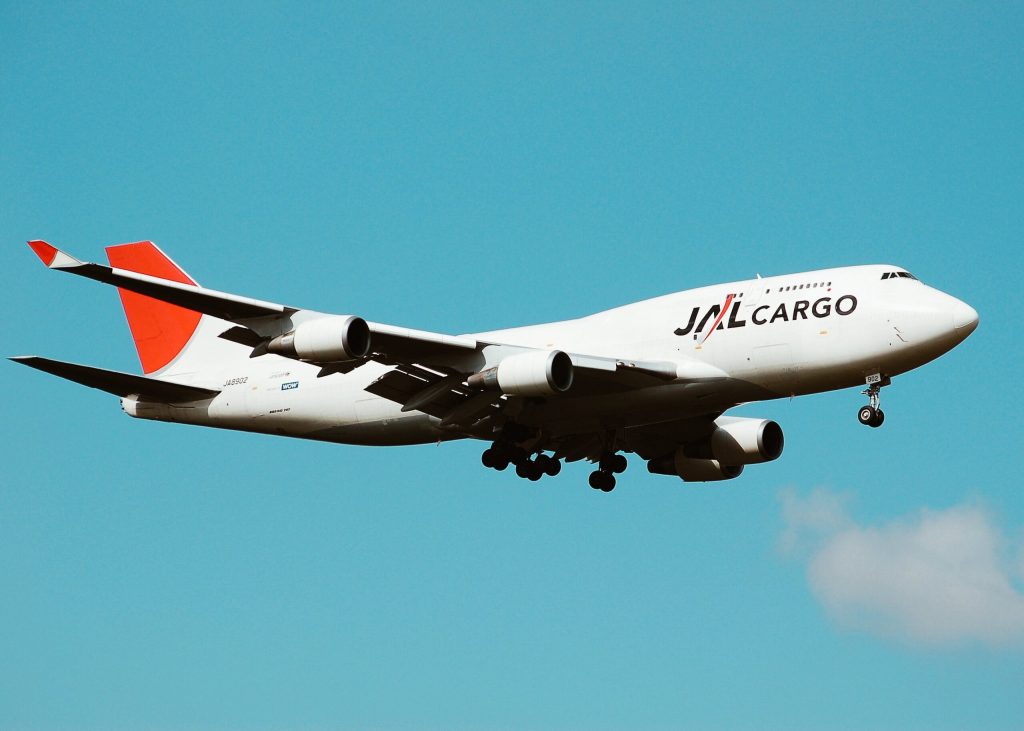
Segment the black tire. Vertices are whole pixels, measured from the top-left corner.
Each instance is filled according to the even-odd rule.
[[[606,493],[611,492],[616,487],[616,480],[613,474],[609,472],[602,473],[602,482],[600,489]]]
[[[554,477],[560,473],[562,466],[560,461],[552,457],[549,457],[545,465],[544,470],[548,476]]]
[[[493,448],[488,448],[481,454],[481,461],[483,465],[488,468],[495,468],[497,460]]]
[[[617,474],[623,473],[628,468],[628,462],[625,456],[621,454],[616,454],[611,457],[610,462],[611,472]]]
[[[540,465],[535,462],[529,462],[529,470],[526,478],[534,482],[538,481],[543,476],[544,472]]]
[[[875,419],[875,409],[870,406],[862,406],[858,412],[858,419],[861,424],[872,426]]]
[[[500,471],[504,471],[510,464],[507,458],[502,456],[498,457],[496,462],[493,466],[493,469]]]
[[[605,473],[598,471],[593,471],[589,476],[588,480],[590,487],[596,490],[601,489],[602,477]]]
[[[521,478],[528,478],[531,472],[532,466],[530,462],[526,460],[516,463],[516,474]]]
[[[877,409],[875,412],[873,421],[869,424],[874,428],[880,427],[883,423],[885,418],[885,414],[881,409]]]

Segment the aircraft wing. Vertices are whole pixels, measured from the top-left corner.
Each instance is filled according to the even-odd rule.
[[[488,416],[496,416],[515,397],[468,386],[466,377],[458,371],[414,364],[399,364],[366,387],[366,391],[401,404],[403,411],[422,411],[441,419],[441,426],[469,427],[480,422]],[[574,382],[571,393],[575,396],[616,392],[662,384],[677,377],[675,365],[667,363],[639,363],[592,356],[570,355],[574,368]]]
[[[512,397],[471,385],[468,377],[481,369],[487,360],[482,351],[495,346],[512,355],[536,351],[532,348],[406,328],[344,316],[336,316],[199,287],[186,276],[177,281],[80,260],[41,240],[28,243],[48,268],[78,275],[233,323],[234,327],[226,328],[220,337],[252,348],[252,358],[269,352],[319,365],[322,376],[351,370],[371,359],[394,367],[367,387],[367,391],[404,405],[403,410],[419,410],[439,417],[444,424],[455,427],[473,425],[491,413],[506,408]],[[648,362],[569,353],[574,373],[571,395],[601,394],[651,386],[678,378],[677,364],[670,362]],[[365,339],[365,350],[357,345],[323,347],[322,342],[340,342],[348,337],[354,342]],[[301,330],[316,331],[300,343]]]
[[[252,318],[271,317],[294,313],[296,309],[200,287],[193,282],[182,283],[94,263],[81,261],[43,241],[30,241],[29,245],[48,268],[73,274],[95,280],[232,322],[244,321]]]
[[[271,337],[282,334],[293,325],[293,321],[325,316],[320,313],[204,288],[191,281],[178,282],[91,262],[83,262],[45,242],[36,240],[28,243],[48,268],[81,276],[237,324],[222,335],[226,339],[256,347],[267,342]],[[478,347],[477,340],[377,323],[367,323],[375,352],[380,357],[397,361],[457,353],[473,353]],[[318,361],[314,359],[309,362],[326,364],[332,361]]]

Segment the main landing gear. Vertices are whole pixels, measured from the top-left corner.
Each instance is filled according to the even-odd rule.
[[[537,481],[544,475],[555,476],[561,472],[561,461],[542,452],[533,455],[525,449],[507,441],[500,440],[495,442],[481,454],[481,462],[486,467],[500,471],[507,469],[510,465],[514,465],[517,476],[532,481]],[[611,453],[601,458],[598,468],[589,476],[589,483],[592,488],[610,493],[615,487],[616,483],[615,475],[624,472],[629,464],[623,454]]]
[[[878,374],[874,374],[867,377],[868,388],[861,393],[869,397],[869,404],[860,408],[858,412],[858,420],[863,424],[875,428],[880,427],[884,421],[885,415],[880,406],[880,391],[883,386],[890,385],[891,381],[889,377]]]
[[[541,452],[531,459],[531,455],[525,450],[520,447],[496,440],[481,456],[481,462],[486,467],[502,471],[510,465],[515,465],[516,474],[520,477],[535,482],[545,475],[554,476],[560,473],[562,462]]]
[[[624,455],[618,454],[610,454],[601,458],[598,470],[594,471],[589,478],[589,483],[592,488],[598,490],[605,492],[610,492],[615,488],[616,482],[614,475],[624,472],[628,465],[628,463]]]

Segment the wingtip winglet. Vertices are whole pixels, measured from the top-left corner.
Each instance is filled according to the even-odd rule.
[[[27,243],[47,267],[50,267],[54,261],[58,252],[57,248],[42,240],[32,240]]]
[[[74,257],[44,241],[40,240],[33,240],[28,242],[28,244],[40,259],[48,268],[55,269],[69,268],[81,265],[83,263]]]

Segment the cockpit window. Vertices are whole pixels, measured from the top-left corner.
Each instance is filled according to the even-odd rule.
[[[884,280],[892,278],[906,278],[914,280],[917,280],[917,277],[908,272],[904,271],[899,271],[895,272],[887,272],[882,274],[881,279]]]

